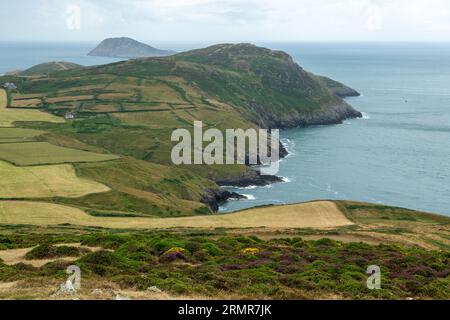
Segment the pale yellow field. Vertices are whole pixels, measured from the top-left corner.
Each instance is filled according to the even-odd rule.
[[[5,90],[0,89],[0,127],[13,127],[13,123],[19,121],[28,121],[47,122],[60,123],[64,122],[64,119],[38,110],[27,110],[7,109],[7,99]]]
[[[36,98],[32,99],[28,99],[18,100],[14,99],[12,103],[12,106],[15,107],[35,107],[41,104],[43,100]]]
[[[57,91],[60,93],[65,93],[79,91],[80,91],[99,90],[104,88],[106,86],[104,85],[85,85],[87,86],[74,87]]]
[[[6,91],[4,89],[0,89],[0,109],[2,109],[6,108],[7,104],[7,98]]]
[[[81,95],[79,96],[66,96],[62,97],[48,98],[46,99],[48,103],[57,103],[75,101],[86,100],[90,100],[94,99],[94,96],[92,95]]]
[[[223,215],[186,217],[176,218],[127,218],[93,217],[76,208],[47,203],[16,201],[0,201],[0,224],[28,224],[46,226],[66,223],[83,226],[95,226],[108,228],[157,229],[176,228],[180,227],[189,228],[255,228],[264,227],[274,229],[313,228],[331,228],[352,225],[353,223],[346,218],[333,202],[324,201],[284,206],[254,209]]]
[[[40,93],[42,94],[37,93],[31,94],[18,94],[16,93],[12,95],[14,100],[18,99],[19,100],[24,99],[28,99],[41,98],[46,96],[46,94]]]
[[[93,106],[91,110],[98,112],[114,112],[119,110],[119,109],[118,105],[100,104]]]
[[[29,167],[17,167],[5,162],[0,161],[0,198],[7,199],[39,198],[60,196],[61,197],[80,197],[88,194],[106,192],[110,190],[107,186],[94,181],[77,177],[74,168],[70,164]]]

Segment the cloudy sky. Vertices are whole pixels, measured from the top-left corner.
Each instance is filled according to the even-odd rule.
[[[20,0],[10,1],[2,0],[2,10],[0,10],[0,41],[23,40],[53,41],[82,40],[94,41],[113,36],[129,36],[139,40],[178,41],[182,40],[191,41],[450,41],[450,1],[446,0],[194,0]]]

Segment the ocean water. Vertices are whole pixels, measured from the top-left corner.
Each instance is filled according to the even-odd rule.
[[[4,74],[9,71],[16,70],[24,70],[37,64],[54,61],[66,61],[80,64],[86,66],[98,65],[120,61],[119,59],[98,57],[91,57],[87,55],[97,44],[89,42],[63,43],[56,42],[52,43],[34,42],[36,43],[12,42],[0,42],[0,75]]]
[[[450,44],[317,44],[264,44],[270,47],[284,50],[291,54],[299,64],[308,70],[343,82],[361,92],[363,96],[347,99],[349,103],[364,114],[364,119],[350,120],[341,125],[315,127],[282,131],[281,135],[290,152],[290,156],[281,162],[279,175],[285,177],[286,183],[263,187],[233,190],[250,196],[249,200],[229,202],[222,207],[222,211],[230,211],[258,205],[288,203],[321,199],[347,199],[399,206],[450,215]]]
[[[346,199],[393,205],[450,215],[450,44],[338,43],[258,43],[263,46],[286,51],[305,69],[343,82],[361,92],[363,96],[347,100],[365,115],[364,119],[350,120],[341,125],[282,130],[281,135],[290,152],[289,156],[281,162],[279,175],[285,177],[286,182],[265,187],[253,187],[245,189],[230,189],[248,195],[249,200],[227,202],[221,211],[230,211],[265,204],[290,203],[321,199]],[[97,43],[10,43],[0,42],[0,74],[16,69],[25,69],[39,63],[58,60],[70,61],[84,65],[95,65],[119,61],[115,59],[86,56]],[[180,51],[201,47],[213,43],[162,42],[152,44],[158,47]]]

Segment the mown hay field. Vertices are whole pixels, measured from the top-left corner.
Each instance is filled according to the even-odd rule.
[[[90,180],[77,177],[74,169],[71,164],[27,167],[17,167],[6,162],[0,161],[0,199],[7,199],[41,198],[54,197],[70,197],[72,198],[81,197],[89,194],[106,192],[110,190],[108,187],[100,183]]]
[[[14,99],[12,103],[12,107],[38,107],[41,103],[42,105],[42,100],[37,98],[32,98],[34,99],[26,99],[18,100]]]
[[[42,93],[38,94],[34,93],[28,94],[21,94],[15,93],[13,94],[13,98],[14,100],[31,99],[35,99],[42,98],[46,96],[47,95]]]
[[[119,157],[115,155],[94,153],[80,150],[56,146],[45,142],[27,142],[25,143],[16,143],[0,144],[0,159],[11,163],[15,165],[24,166],[70,163],[85,162],[97,162],[118,159]]]
[[[49,103],[56,103],[67,102],[76,101],[89,100],[93,100],[95,96],[91,95],[81,95],[79,96],[67,96],[51,98],[48,98],[45,100]]]
[[[335,203],[326,201],[298,204],[286,206],[254,209],[229,214],[172,218],[147,218],[97,217],[91,216],[79,209],[71,207],[47,203],[16,201],[0,201],[0,223],[7,224],[26,224],[46,226],[66,223],[81,226],[94,226],[107,228],[128,229],[156,229],[179,228],[203,228],[207,229],[218,228],[257,228],[262,227],[276,229],[311,228],[330,228],[354,225],[338,208]]]
[[[7,95],[5,90],[4,89],[0,89],[0,109],[6,108],[7,104]]]
[[[42,122],[63,123],[65,119],[37,110],[27,110],[7,109],[7,98],[5,90],[0,89],[0,127],[13,127],[14,122],[21,122],[19,121],[28,122],[26,121]]]

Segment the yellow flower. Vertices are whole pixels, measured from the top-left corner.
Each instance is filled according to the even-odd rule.
[[[165,252],[164,254],[180,253],[184,253],[186,250],[182,248],[178,247],[174,247],[170,249]]]
[[[260,249],[256,248],[246,248],[241,250],[241,253],[245,254],[249,254],[254,255],[260,252]]]

